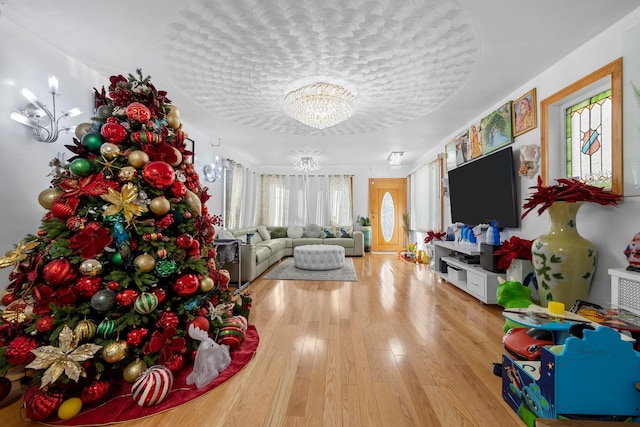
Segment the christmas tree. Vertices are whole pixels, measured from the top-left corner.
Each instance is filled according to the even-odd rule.
[[[0,313],[0,378],[12,367],[25,366],[41,401],[26,402],[27,415],[34,420],[48,419],[64,399],[75,396],[86,406],[108,400],[110,385],[117,380],[134,383],[148,367],[163,365],[174,373],[191,367],[202,336],[195,340],[187,331],[192,324],[232,350],[242,342],[251,300],[247,293],[234,293],[228,286],[230,276],[215,263],[214,218],[209,214],[205,203],[209,197],[189,159],[191,155],[176,106],[137,69],[136,75],[111,77],[108,89],[95,90],[96,108],[92,123],[83,123],[76,127],[73,145],[65,145],[73,154],[67,163],[61,155],[50,163],[54,169],[51,187],[41,192],[38,199],[46,211],[37,234],[27,236],[0,260],[0,268],[13,268],[2,301],[4,308]]]

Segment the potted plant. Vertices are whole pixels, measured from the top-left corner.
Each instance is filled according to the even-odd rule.
[[[363,233],[364,241],[364,248],[365,252],[369,252],[371,248],[371,225],[369,217],[358,216],[356,220],[360,225]]]

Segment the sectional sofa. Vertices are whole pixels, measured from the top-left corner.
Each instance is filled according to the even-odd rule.
[[[346,256],[364,256],[364,237],[362,232],[348,227],[320,227],[316,225],[303,226],[280,227],[264,227],[264,226],[231,230],[221,230],[217,232],[215,238],[222,242],[237,239],[241,241],[240,250],[240,264],[241,282],[244,283],[252,281],[264,272],[272,265],[285,257],[293,256],[293,249],[298,246],[315,244],[326,245],[338,245],[344,247]],[[225,248],[220,246],[219,259],[222,263],[223,268],[230,272],[232,282],[238,282],[238,264],[233,262],[227,262],[233,255],[224,253]]]

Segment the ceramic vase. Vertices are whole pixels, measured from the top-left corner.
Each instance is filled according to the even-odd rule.
[[[552,204],[547,210],[550,220],[550,225],[547,233],[534,240],[532,246],[532,259],[540,295],[540,305],[546,307],[549,301],[555,301],[564,303],[567,310],[573,305],[576,300],[587,300],[588,295],[597,261],[597,251],[594,245],[578,233],[576,222],[577,213],[583,203],[558,201]]]
[[[371,240],[372,236],[371,235],[372,231],[372,227],[370,226],[361,226],[362,232],[363,233],[364,247],[365,252],[369,252],[371,248]]]
[[[530,298],[534,303],[539,304],[540,300],[536,277],[535,276],[535,271],[531,260],[521,259],[513,259],[505,274],[507,280],[515,280],[531,290]]]

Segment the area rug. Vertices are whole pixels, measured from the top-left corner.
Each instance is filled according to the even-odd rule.
[[[309,270],[301,269],[294,267],[294,258],[287,258],[267,272],[263,278],[269,280],[287,280],[310,281],[357,281],[357,277],[352,258],[345,258],[344,266],[342,268],[330,270]]]
[[[96,426],[133,420],[146,417],[170,410],[199,397],[205,394],[231,378],[246,366],[252,359],[257,349],[259,342],[259,336],[255,326],[249,325],[245,335],[245,339],[242,345],[231,353],[231,363],[228,368],[221,372],[218,377],[206,386],[200,389],[186,383],[186,378],[192,369],[188,366],[175,374],[173,386],[166,398],[160,403],[154,406],[146,407],[140,407],[132,398],[131,385],[123,380],[112,386],[113,398],[98,406],[84,409],[75,417],[67,420],[61,420],[57,418],[46,420],[42,424],[54,426]],[[30,387],[25,393],[25,398],[37,391]]]

